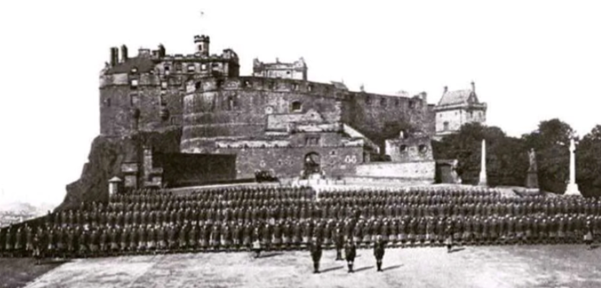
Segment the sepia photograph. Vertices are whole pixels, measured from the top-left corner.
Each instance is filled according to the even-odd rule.
[[[601,97],[601,1],[518,0],[492,1],[458,0],[339,1],[213,0],[43,1],[6,1],[0,10],[3,95],[0,99],[0,288],[220,287],[279,288],[458,287],[601,288],[601,115],[598,111]]]

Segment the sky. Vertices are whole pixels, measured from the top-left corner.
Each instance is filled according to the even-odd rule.
[[[217,53],[226,48],[233,48],[241,58],[241,74],[250,75],[254,57],[264,61],[294,61],[303,56],[307,63],[309,80],[320,82],[342,81],[353,91],[363,84],[367,92],[390,94],[403,90],[411,93],[428,92],[428,102],[434,104],[439,100],[445,85],[451,90],[470,88],[470,82],[474,80],[479,100],[488,103],[487,124],[500,127],[510,135],[517,136],[535,129],[540,121],[557,117],[568,123],[582,135],[588,133],[601,119],[597,114],[601,81],[601,1],[523,1],[515,0],[493,1],[432,0],[410,1],[284,1],[238,0],[186,1],[114,0],[92,1],[24,1],[0,3],[0,53],[2,57],[0,111],[0,204],[16,201],[59,204],[65,196],[65,185],[78,179],[88,155],[92,141],[99,133],[99,73],[109,59],[109,48],[126,44],[133,57],[141,47],[156,49],[161,42],[170,54],[190,54],[194,52],[193,35],[205,33],[211,36],[211,53]]]

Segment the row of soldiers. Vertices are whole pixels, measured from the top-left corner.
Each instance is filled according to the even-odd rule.
[[[45,226],[35,229],[28,227],[14,229],[10,228],[0,230],[0,252],[7,255],[30,255],[36,245],[49,254],[78,256],[138,253],[149,251],[180,251],[233,250],[248,249],[253,241],[258,241],[269,249],[303,249],[311,239],[319,239],[326,247],[332,247],[341,241],[352,239],[357,245],[366,246],[372,244],[376,236],[380,236],[392,246],[433,246],[442,245],[446,234],[445,228],[452,227],[454,239],[468,245],[502,244],[569,243],[580,243],[587,231],[598,237],[601,230],[601,216],[556,215],[519,217],[509,216],[475,217],[430,217],[374,218],[352,217],[341,220],[326,219],[293,221],[275,220],[247,222],[237,221],[222,222],[204,221],[185,221],[181,223],[169,222],[143,225],[131,224],[111,226],[107,225]]]
[[[396,218],[411,217],[415,218],[432,216],[433,217],[465,217],[478,216],[485,217],[510,215],[519,217],[528,216],[582,215],[589,216],[601,216],[601,210],[584,208],[575,210],[567,209],[557,209],[553,206],[539,206],[527,205],[505,206],[501,204],[487,205],[456,205],[452,203],[437,205],[371,205],[367,206],[335,205],[322,205],[321,201],[315,203],[284,206],[275,204],[256,207],[251,206],[219,209],[211,208],[192,208],[162,209],[134,209],[118,212],[99,209],[89,211],[85,210],[71,210],[48,214],[47,219],[50,225],[67,226],[83,225],[88,224],[95,225],[124,226],[134,224],[159,224],[167,222],[177,223],[207,221],[239,221],[246,222],[250,221],[287,220],[313,220],[325,219],[340,220],[361,215],[366,218]]]
[[[170,191],[166,190],[149,189],[135,190],[129,193],[115,194],[110,196],[110,202],[119,203],[162,203],[177,199],[188,201],[201,201],[205,202],[211,199],[219,199],[227,201],[238,200],[270,200],[287,198],[294,199],[313,198],[316,192],[310,187],[289,187],[267,186],[252,186],[250,187],[222,187],[199,190],[188,193],[175,194]]]

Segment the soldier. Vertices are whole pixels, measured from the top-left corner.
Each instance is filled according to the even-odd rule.
[[[340,227],[337,227],[334,234],[334,241],[336,252],[336,261],[343,260],[341,256],[341,252],[343,248],[344,242],[344,236]],[[351,241],[350,237],[348,240]],[[347,258],[348,260],[348,255]]]
[[[376,242],[374,245],[374,255],[376,259],[377,269],[378,272],[383,272],[382,267],[382,262],[385,252],[385,243],[380,235],[378,235]]]
[[[188,233],[188,246],[189,250],[194,251],[196,251],[198,246],[198,233],[197,224],[193,223]]]
[[[37,231],[33,237],[33,246],[34,244],[33,257],[36,259],[35,264],[35,265],[39,265],[41,262],[41,248],[39,230]]]
[[[90,232],[89,244],[90,248],[90,256],[92,257],[96,257],[98,253],[99,249],[99,243],[100,237],[98,229],[93,228]]]
[[[453,238],[454,234],[453,227],[451,223],[448,223],[448,224],[445,230],[446,239],[445,240],[445,244],[447,248],[447,252],[450,253],[452,250],[453,242]]]
[[[254,254],[254,258],[259,258],[262,249],[261,248],[261,242],[257,234],[252,243],[252,247],[251,248]]]
[[[347,241],[346,245],[344,247],[345,253],[345,257],[347,262],[348,268],[348,273],[354,273],[353,269],[354,261],[354,260],[356,256],[356,246],[350,237]]]
[[[314,268],[314,274],[320,273],[319,268],[320,260],[322,256],[322,247],[319,239],[315,239],[311,244],[310,246],[310,250]]]
[[[587,250],[591,250],[594,248],[592,247],[593,241],[593,229],[592,224],[590,220],[587,220],[585,228],[584,243],[588,246]]]

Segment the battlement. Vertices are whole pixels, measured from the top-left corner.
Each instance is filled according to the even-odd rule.
[[[206,35],[195,35],[194,38],[194,43],[199,43],[201,42],[206,43],[210,43],[210,36]]]

